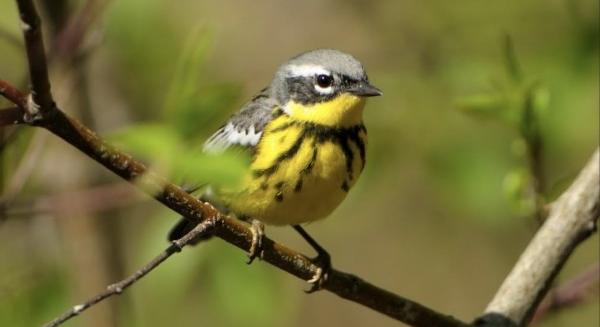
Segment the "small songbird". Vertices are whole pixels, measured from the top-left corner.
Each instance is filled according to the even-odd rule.
[[[363,122],[363,111],[367,97],[379,96],[383,93],[371,84],[361,63],[351,55],[332,49],[318,49],[301,54],[291,59],[279,67],[270,85],[249,101],[205,142],[204,152],[221,152],[233,147],[241,147],[248,150],[251,156],[251,162],[240,186],[233,190],[215,190],[212,198],[240,219],[252,221],[254,240],[250,255],[251,260],[259,253],[263,227],[262,222],[273,225],[292,225],[318,253],[316,260],[322,268],[312,280],[314,289],[319,288],[330,266],[330,258],[327,252],[299,225],[325,218],[340,204],[357,180],[365,165],[367,137],[367,132]],[[194,227],[186,220],[181,220],[172,230],[169,236],[170,240],[178,239]]]

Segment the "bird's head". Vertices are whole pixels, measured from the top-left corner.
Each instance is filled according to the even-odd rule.
[[[371,84],[361,63],[350,55],[337,50],[327,49],[320,49],[301,54],[293,58],[281,66],[277,72],[270,89],[274,96],[281,104],[285,113],[296,119],[336,127],[352,126],[361,123],[363,110],[366,97],[379,96],[383,93]]]

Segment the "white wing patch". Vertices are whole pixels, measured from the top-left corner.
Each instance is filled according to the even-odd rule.
[[[252,146],[256,146],[263,132],[256,132],[255,127],[251,125],[247,130],[242,128],[239,131],[233,123],[228,123],[209,138],[205,143],[203,148],[205,152],[216,153],[224,151],[227,148],[233,145],[238,145],[246,147]]]

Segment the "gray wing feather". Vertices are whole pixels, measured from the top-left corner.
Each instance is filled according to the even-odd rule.
[[[265,88],[256,96],[250,101],[243,106],[241,110],[234,115],[205,142],[203,150],[207,152],[221,152],[233,145],[240,146],[253,149],[259,141],[265,126],[272,118],[273,109],[278,105],[276,100],[272,99],[269,95],[269,89]]]

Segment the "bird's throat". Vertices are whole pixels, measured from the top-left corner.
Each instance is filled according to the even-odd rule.
[[[361,124],[362,120],[362,114],[366,100],[363,98],[347,93],[343,93],[332,99],[324,102],[312,104],[302,104],[292,100],[285,106],[284,111],[292,118],[299,121],[305,121],[333,127],[348,127]]]

